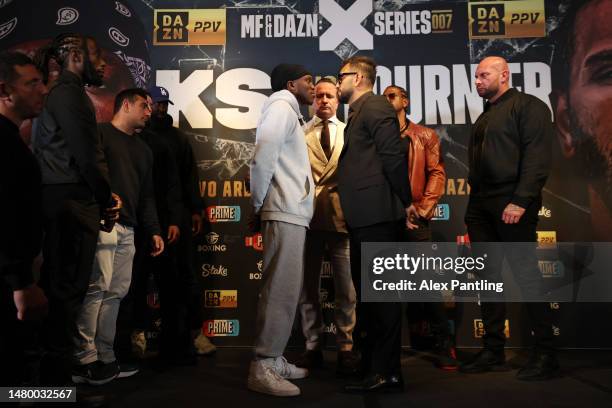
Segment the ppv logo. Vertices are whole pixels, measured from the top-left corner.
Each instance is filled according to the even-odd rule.
[[[238,304],[237,298],[238,290],[205,290],[205,308],[237,308]]]
[[[239,335],[239,320],[206,320],[203,325],[203,334],[208,337],[223,337],[230,336],[234,337]]]
[[[537,235],[538,249],[553,249],[557,247],[556,242],[557,244],[556,231],[536,231]]]
[[[154,11],[154,45],[225,45],[226,39],[226,9],[161,9]]]
[[[259,251],[263,251],[263,241],[262,234],[260,233],[253,234],[255,235],[245,237],[245,246],[247,247],[251,247],[255,250]]]
[[[487,38],[514,38],[543,37],[546,35],[545,30],[545,19],[544,0],[525,0],[521,1],[509,1],[469,2],[470,39]]]
[[[213,223],[222,222],[240,222],[240,216],[241,212],[239,206],[209,206],[206,210],[207,215],[209,222]]]
[[[474,325],[474,337],[477,338],[481,338],[483,337],[485,333],[484,324],[482,320],[483,319],[474,319],[473,323]],[[510,324],[508,319],[505,320],[505,325],[504,334],[507,339],[510,338]]]
[[[450,219],[450,209],[449,204],[438,204],[435,210],[433,215],[432,220],[439,220],[446,221]]]

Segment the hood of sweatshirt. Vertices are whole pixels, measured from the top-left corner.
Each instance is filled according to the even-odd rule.
[[[301,123],[305,123],[303,117],[300,111],[299,104],[295,96],[289,91],[285,89],[274,93],[266,100],[262,108],[262,115],[269,109],[271,105],[280,101],[284,101],[289,104],[296,113]]]

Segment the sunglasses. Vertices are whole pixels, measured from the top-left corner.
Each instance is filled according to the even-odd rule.
[[[402,93],[389,93],[384,95],[388,100],[393,100],[397,97],[406,97],[406,95]]]
[[[339,73],[337,76],[337,83],[340,84],[346,76],[353,75],[355,75],[359,73],[357,72],[346,72],[342,73]]]

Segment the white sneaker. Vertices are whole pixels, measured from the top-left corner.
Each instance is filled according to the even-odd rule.
[[[252,361],[250,367],[247,386],[249,390],[270,395],[283,397],[284,396],[295,396],[300,395],[300,389],[290,382],[280,376],[263,360],[256,361]]]
[[[208,355],[214,353],[216,350],[216,346],[210,342],[210,341],[204,334],[200,333],[199,334],[194,341],[195,350],[198,355]]]
[[[304,368],[300,368],[295,365],[288,362],[284,356],[262,360],[267,365],[277,373],[281,377],[287,379],[300,379],[308,377],[308,369]]]

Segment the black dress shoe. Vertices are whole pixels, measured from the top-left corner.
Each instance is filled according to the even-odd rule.
[[[339,376],[356,376],[360,371],[361,362],[358,353],[351,351],[339,351],[337,358],[337,371],[336,371]]]
[[[437,344],[433,352],[434,360],[434,364],[437,368],[448,371],[455,371],[458,369],[459,365],[456,354],[456,350],[453,344],[450,340],[446,340]]]
[[[298,367],[310,369],[315,368],[322,368],[324,360],[323,359],[323,355],[321,350],[306,350],[294,364]]]
[[[399,375],[394,375],[386,376],[379,374],[374,374],[367,377],[359,383],[349,384],[344,387],[344,390],[349,393],[359,393],[382,392],[399,392],[403,391],[404,385],[403,378]]]
[[[480,373],[492,371],[508,371],[511,369],[506,364],[503,350],[499,352],[484,348],[470,361],[459,366],[459,371],[465,373]]]
[[[533,353],[525,366],[519,370],[516,376],[518,380],[527,381],[539,381],[548,380],[559,375],[559,364],[554,354]]]

